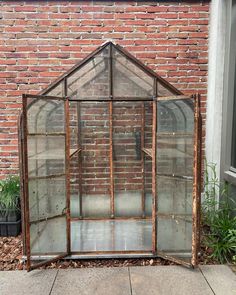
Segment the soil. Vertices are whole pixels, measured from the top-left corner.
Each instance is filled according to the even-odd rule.
[[[128,259],[107,259],[73,260],[60,260],[45,267],[42,267],[47,269],[58,268],[76,268],[99,267],[117,267],[128,266],[163,265],[175,265],[175,263],[159,258],[132,258]],[[21,270],[26,269],[25,263],[22,260],[22,238],[20,234],[18,237],[0,237],[0,270]],[[215,261],[209,258],[210,253],[211,255],[211,250],[206,248],[202,246],[199,260],[201,264],[219,264]]]

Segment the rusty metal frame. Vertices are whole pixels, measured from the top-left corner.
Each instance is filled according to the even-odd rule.
[[[156,144],[157,124],[157,102],[153,100],[153,110],[152,117],[153,115],[152,126],[152,248],[153,254],[155,254],[157,250],[157,206],[158,202],[157,195],[156,171]]]
[[[66,161],[65,165],[66,185],[66,224],[67,232],[66,230],[67,238],[67,254],[68,256],[71,252],[71,236],[70,217],[70,138],[69,119],[69,101],[67,98],[64,103],[65,120],[64,125],[66,135],[65,136],[65,161]]]
[[[70,161],[70,154],[69,119],[69,102],[68,98],[62,97],[64,98],[59,97],[58,100],[64,100],[65,120],[64,122],[65,126],[65,153],[66,165],[65,169],[66,183],[66,218],[67,248],[66,252],[52,259],[32,265],[31,260],[30,230],[31,225],[34,221],[30,222],[29,195],[29,190],[28,185],[29,181],[28,168],[28,151],[27,138],[29,134],[28,131],[27,115],[28,103],[27,105],[28,98],[39,99],[52,99],[56,100],[58,98],[50,96],[30,95],[22,94],[22,117],[23,137],[21,137],[21,141],[19,147],[22,153],[19,159],[22,164],[22,173],[21,177],[23,180],[23,187],[21,188],[21,192],[23,195],[23,217],[24,221],[22,223],[24,230],[24,238],[26,251],[26,255],[27,259],[26,264],[27,272],[37,268],[51,263],[70,255],[71,251],[70,248],[71,244],[70,233],[70,173],[69,169]]]
[[[112,46],[109,46],[108,69],[109,68],[109,95],[110,99],[109,104],[109,154],[110,174],[110,214],[111,218],[115,218],[115,206],[114,185],[114,165],[113,160],[114,156],[113,147],[113,71],[112,50]]]
[[[202,118],[200,108],[201,96],[202,95],[198,94],[198,102],[199,106],[198,119],[198,153],[197,157],[198,163],[197,162],[198,170],[198,181],[197,179],[198,186],[197,200],[198,218],[197,226],[198,228],[197,249],[198,254],[200,250],[201,234],[201,202],[202,182]],[[198,259],[196,262],[197,262],[198,265]]]
[[[200,95],[196,93],[193,97],[195,102],[194,117],[194,163],[193,172],[194,178],[193,191],[192,214],[192,253],[192,258],[191,263],[193,267],[196,267],[198,263],[198,256],[200,236],[200,209],[201,195],[200,197],[201,191],[201,144],[202,138],[201,134],[202,126],[200,111]]]
[[[142,102],[141,113],[141,151],[142,180],[142,219],[152,220],[152,248],[148,251],[109,251],[91,252],[93,254],[114,254],[151,253],[180,264],[196,266],[198,262],[197,257],[199,246],[200,208],[201,178],[201,121],[199,101],[200,101],[200,95],[191,96],[195,99],[194,120],[195,124],[194,131],[194,165],[193,169],[194,175],[193,203],[192,218],[193,227],[192,234],[192,259],[191,264],[158,251],[157,242],[157,208],[158,204],[157,187],[157,156],[156,152],[157,142],[159,138],[171,135],[173,136],[192,137],[193,133],[176,133],[176,134],[165,132],[157,133],[157,102],[161,101],[190,99],[190,97],[185,95],[139,61],[120,46],[109,42],[100,47],[81,62],[73,67],[71,70],[59,78],[39,95],[23,95],[23,108],[22,117],[19,121],[19,144],[22,187],[21,186],[23,219],[22,223],[27,260],[27,269],[30,270],[57,260],[71,254],[70,222],[77,220],[109,220],[109,218],[84,218],[82,207],[82,149],[79,136],[78,139],[78,150],[74,154],[78,152],[79,186],[79,193],[80,215],[78,218],[71,218],[70,213],[70,142],[69,115],[69,101],[76,101],[78,105],[77,113],[78,119],[78,137],[81,132],[80,125],[79,106],[80,102],[108,102],[109,120],[109,152],[110,174],[110,219],[126,220],[131,219],[137,219],[141,217],[115,217],[114,183],[113,142],[113,101],[126,102],[138,101]],[[66,212],[67,252],[63,254],[59,253],[59,256],[48,261],[31,266],[30,241],[29,237],[30,233],[29,211],[28,172],[27,166],[28,162],[27,150],[27,106],[27,98],[43,99],[48,100],[64,100],[65,118],[65,133],[61,133],[65,138],[65,150],[66,164],[65,168],[66,182]],[[109,74],[109,97],[103,97],[100,99],[81,99],[78,97],[72,99],[67,97],[67,78],[91,60],[107,46],[109,46],[109,56],[108,60]],[[153,90],[154,96],[150,97],[113,97],[113,74],[112,53],[113,47],[117,50],[150,76],[154,78],[154,83]],[[152,217],[146,217],[145,210],[145,157],[144,153],[151,157],[152,165]],[[145,148],[145,101],[152,102],[152,149]],[[64,97],[48,96],[45,94],[62,82],[64,86]],[[158,97],[157,92],[158,83],[162,84],[169,90],[176,94],[172,96]],[[56,134],[35,134],[30,135],[35,136],[46,135],[51,136]],[[82,252],[78,254],[83,255],[90,252]],[[23,129],[20,128],[21,122]]]
[[[24,130],[22,122],[23,118],[23,114],[19,113],[17,126],[18,128],[18,149],[19,157],[18,161],[19,167],[20,187],[20,196],[21,216],[21,226],[22,230],[23,248],[23,253],[25,256],[26,241],[25,236],[26,238],[25,229],[25,204],[24,199],[25,193],[24,191],[26,186],[25,185],[25,179],[24,174],[25,170],[24,165]]]
[[[144,150],[145,138],[145,102],[142,102],[141,111],[141,158],[142,176],[142,185],[141,198],[142,210],[142,214],[143,218],[144,218],[146,214],[145,211],[145,157],[143,152],[142,151]]]
[[[194,179],[193,190],[192,211],[192,256],[191,263],[194,267],[195,266],[197,262],[197,251],[196,247],[197,241],[197,202],[196,204],[197,198],[198,189],[197,186],[198,186],[197,181],[198,176],[197,178],[198,173],[197,168],[197,163],[198,143],[198,110],[199,106],[198,105],[197,97],[195,94],[193,97],[195,102],[194,109],[194,160],[193,171]]]
[[[78,164],[79,182],[79,200],[80,216],[78,217],[82,218],[83,214],[82,199],[83,195],[82,197],[82,153],[81,136],[81,128],[80,124],[81,110],[80,102],[77,102],[77,123],[78,131],[77,146],[80,151],[78,154]]]

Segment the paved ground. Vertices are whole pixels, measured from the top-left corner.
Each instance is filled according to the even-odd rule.
[[[236,277],[229,267],[222,265],[216,266],[202,266],[196,270],[190,270],[180,266],[154,266],[134,267],[112,268],[95,268],[52,270],[36,270],[29,273],[25,271],[6,271],[0,272],[0,295],[30,295],[40,295],[68,295],[72,294],[87,295],[174,295],[206,295],[210,294],[223,295],[236,295]]]

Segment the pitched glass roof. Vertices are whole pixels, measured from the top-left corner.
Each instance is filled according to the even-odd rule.
[[[83,60],[77,64],[70,70],[60,77],[46,89],[40,93],[55,96],[67,96],[74,100],[96,100],[110,98],[124,99],[129,98],[140,99],[167,96],[180,95],[183,93],[162,78],[152,70],[138,60],[122,47],[111,42],[107,42],[98,48]]]

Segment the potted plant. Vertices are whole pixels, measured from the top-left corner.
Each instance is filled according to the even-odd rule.
[[[16,236],[20,233],[21,227],[20,201],[20,184],[18,176],[10,176],[5,179],[0,181],[0,236]]]

